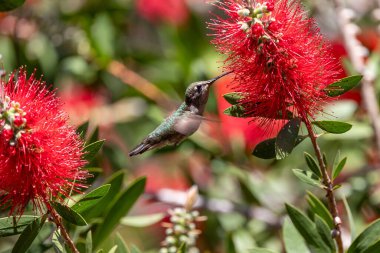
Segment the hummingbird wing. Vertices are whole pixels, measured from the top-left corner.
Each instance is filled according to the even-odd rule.
[[[182,134],[178,133],[174,131],[168,131],[159,135],[158,134],[158,133],[154,131],[138,145],[128,153],[129,156],[133,156],[141,154],[147,151],[152,149],[161,147],[172,144],[176,145],[177,144],[183,140],[186,136]]]
[[[182,104],[176,111],[167,118],[137,146],[129,152],[129,156],[132,156],[144,153],[145,152],[154,148],[157,148],[171,144],[176,144],[180,142],[187,136],[185,133],[186,131],[181,132],[176,130],[176,125],[179,120],[183,118],[185,108],[185,104]],[[200,121],[198,125],[199,128]]]

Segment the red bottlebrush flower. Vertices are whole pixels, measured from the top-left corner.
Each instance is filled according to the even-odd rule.
[[[227,0],[214,4],[226,14],[222,17],[216,16],[209,25],[214,37],[212,41],[219,52],[228,56],[225,62],[225,70],[234,70],[235,78],[232,84],[233,91],[244,92],[246,96],[240,102],[249,116],[260,118],[262,123],[272,123],[274,119],[287,118],[287,111],[291,111],[294,115],[303,117],[312,116],[316,111],[320,111],[323,104],[329,99],[323,90],[327,85],[335,81],[339,74],[338,65],[315,25],[313,20],[306,17],[298,0],[258,0],[254,1],[234,0]]]
[[[139,14],[149,21],[153,23],[160,22],[167,22],[170,24],[177,26],[184,24],[188,20],[189,16],[189,11],[185,1],[183,0],[137,0],[136,4]]]
[[[82,159],[82,150],[83,144],[73,128],[67,125],[67,115],[62,111],[60,101],[56,98],[54,93],[45,88],[45,83],[35,79],[34,75],[27,78],[25,69],[21,68],[17,73],[13,73],[7,82],[1,82],[0,110],[0,204],[4,207],[10,207],[10,213],[22,214],[29,201],[41,211],[44,207],[49,207],[48,202],[52,200],[67,197],[72,190],[79,193],[84,186],[83,182],[89,175],[87,171],[79,169],[86,164]]]

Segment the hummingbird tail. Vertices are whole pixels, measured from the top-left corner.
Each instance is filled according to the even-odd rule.
[[[147,143],[143,143],[145,142],[142,143],[137,146],[132,150],[130,151],[128,155],[131,157],[132,156],[138,155],[143,153],[151,149],[152,147],[153,149],[153,146]]]

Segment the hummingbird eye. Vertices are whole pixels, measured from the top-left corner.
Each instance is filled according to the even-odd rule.
[[[197,85],[196,88],[197,92],[201,92],[201,87],[202,89],[201,85]]]

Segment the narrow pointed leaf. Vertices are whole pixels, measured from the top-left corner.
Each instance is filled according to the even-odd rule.
[[[272,138],[261,142],[258,144],[256,146],[252,153],[252,155],[262,159],[272,159],[276,158],[276,152],[275,148],[276,138]],[[304,140],[308,136],[298,136],[296,140],[296,142],[295,146],[296,146]]]
[[[76,129],[77,135],[78,133],[80,137],[83,141],[84,140],[87,133],[87,132],[89,125],[89,121],[87,121],[85,122]]]
[[[315,217],[315,222],[317,230],[322,239],[330,249],[330,252],[336,252],[335,245],[335,244],[331,236],[331,231],[330,229],[323,219],[317,215]]]
[[[380,240],[378,241],[367,248],[363,253],[379,253],[380,251]]]
[[[135,180],[126,190],[122,192],[113,204],[113,205],[108,212],[104,218],[104,222],[99,225],[95,231],[93,239],[95,248],[105,239],[106,239],[118,224],[122,217],[126,215],[135,203],[139,197],[144,191],[146,181],[146,177],[142,177]]]
[[[98,152],[102,147],[104,143],[104,140],[101,140],[94,142],[84,147],[83,152],[84,152],[83,159],[84,159],[90,162],[91,161],[94,159]]]
[[[93,143],[99,140],[99,127],[96,127],[92,134],[89,138],[88,143]]]
[[[137,216],[127,216],[122,219],[120,223],[127,226],[136,227],[145,227],[150,226],[161,221],[165,216],[165,214],[163,213],[158,213],[154,214]]]
[[[85,210],[80,214],[86,219],[97,217],[103,214],[104,214],[111,208],[110,203],[112,203],[116,200],[117,196],[117,195],[120,191],[124,178],[124,173],[121,169],[120,171],[116,172],[112,175],[106,180],[105,184],[110,184],[111,186],[107,194],[102,198],[100,200],[93,208]]]
[[[27,251],[37,236],[45,222],[47,216],[45,215],[40,218],[42,219],[36,219],[30,224],[26,227],[19,237],[14,246],[12,250],[12,253],[23,253]]]
[[[116,233],[116,236],[115,243],[118,247],[118,253],[129,253],[128,247],[127,246],[125,242],[119,233]]]
[[[308,166],[311,171],[319,177],[323,176],[321,174],[321,173],[320,169],[316,161],[311,155],[306,152],[304,152],[305,159]]]
[[[351,210],[347,201],[345,197],[343,196],[342,198],[345,208],[348,219],[349,225],[350,230],[349,230],[351,233],[351,241],[353,241],[356,236],[356,229],[354,219]]]
[[[370,246],[374,244],[378,241],[380,240],[380,218],[369,225],[353,242],[349,248],[347,252],[348,253],[364,253]]]
[[[311,123],[317,126],[323,130],[327,132],[336,134],[340,134],[344,133],[348,131],[352,128],[352,125],[348,123],[336,121],[315,121]]]
[[[29,215],[24,215],[20,217],[12,216],[8,217],[0,218],[0,237],[12,236],[13,235],[21,234],[25,228],[37,219],[39,218],[39,216]]]
[[[289,155],[292,151],[295,146],[296,146],[298,134],[301,122],[301,118],[297,118],[290,120],[280,131],[277,136],[275,144],[276,159],[282,159]]]
[[[60,203],[56,202],[52,202],[52,205],[54,208],[63,219],[71,223],[79,226],[83,226],[87,225],[87,223],[81,215],[69,207]]]
[[[308,253],[310,252],[307,247],[304,239],[303,238],[294,226],[292,222],[291,222],[289,218],[284,219],[283,230],[283,239],[286,251],[287,252]]]
[[[176,253],[186,253],[187,251],[187,247],[186,243],[182,243],[180,247],[178,249]]]
[[[240,92],[231,92],[233,93],[228,93],[223,95],[224,99],[229,103],[232,105],[234,105],[238,104],[241,100],[242,99],[244,98],[244,93]]]
[[[12,10],[17,8],[23,5],[25,1],[26,0],[1,0],[0,3],[0,11],[3,12]]]
[[[313,213],[321,217],[331,229],[334,227],[333,219],[330,213],[325,205],[313,194],[309,191],[307,193],[307,201]]]
[[[89,230],[86,237],[86,253],[92,253],[93,251],[92,233],[91,230]]]
[[[234,117],[245,118],[250,117],[250,115],[246,113],[244,107],[241,105],[235,104],[237,105],[233,105],[224,110],[224,114]]]
[[[141,253],[141,252],[138,247],[137,249],[137,246],[133,245],[132,245],[131,249],[131,253]]]
[[[53,235],[52,240],[53,247],[55,252],[58,253],[66,253],[65,244],[61,235],[60,231],[58,230],[56,230]]]
[[[319,180],[318,176],[317,176],[313,173],[309,171],[306,171],[298,169],[294,169],[292,170],[295,175],[296,176],[302,181],[310,185],[315,186],[322,188],[323,188],[323,186],[321,182]]]
[[[109,253],[116,253],[118,246],[116,245],[112,247],[108,252]]]
[[[358,85],[362,78],[362,76],[360,75],[355,75],[351,76],[341,79],[325,88],[324,90],[328,96],[333,97],[335,97],[344,94],[344,93]]]
[[[333,180],[338,177],[338,176],[342,170],[345,165],[346,161],[347,161],[347,157],[345,157],[345,158],[341,160],[339,164],[335,167],[333,169],[332,174],[332,178]]]
[[[322,253],[331,252],[329,248],[320,236],[316,229],[316,225],[305,215],[299,210],[293,206],[286,204],[286,209],[288,214],[294,225],[298,231],[305,240],[308,246],[312,252],[317,253]]]
[[[95,189],[86,195],[71,207],[71,209],[72,209],[78,213],[82,213],[96,205],[108,192],[111,186],[110,184],[106,184]]]
[[[253,249],[246,251],[249,253],[275,253],[275,252],[269,249],[263,248],[253,248]]]

